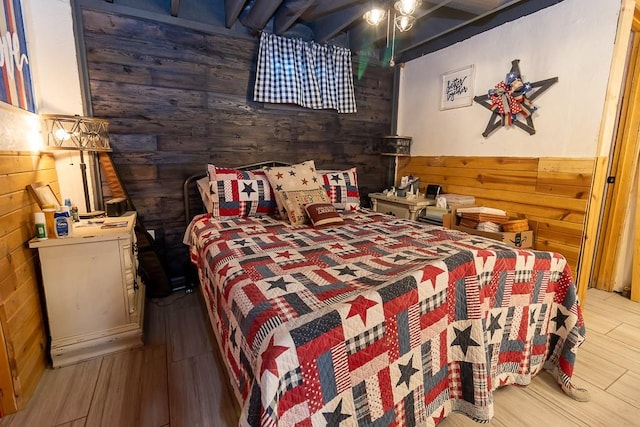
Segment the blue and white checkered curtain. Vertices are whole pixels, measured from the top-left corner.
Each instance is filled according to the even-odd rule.
[[[275,103],[291,103],[313,109],[334,109],[341,113],[357,113],[354,91],[350,50],[335,46],[321,45],[311,42],[305,42],[299,39],[290,39],[263,32],[261,36],[253,101]]]

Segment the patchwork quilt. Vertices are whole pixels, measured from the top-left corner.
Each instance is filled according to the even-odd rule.
[[[220,349],[242,407],[241,426],[432,426],[453,411],[459,411],[478,421],[489,421],[493,415],[493,390],[508,384],[526,385],[543,367],[552,370],[565,389],[569,388],[577,349],[585,337],[584,322],[566,259],[557,253],[511,248],[499,242],[442,228],[361,210],[344,216],[344,226],[327,229],[288,225],[271,217],[251,217],[220,221],[205,214],[194,219],[186,233],[192,261],[198,266],[201,284]]]

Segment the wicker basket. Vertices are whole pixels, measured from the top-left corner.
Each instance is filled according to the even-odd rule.
[[[508,221],[501,224],[503,231],[508,232],[517,232],[530,230],[529,229],[528,219],[513,219]]]

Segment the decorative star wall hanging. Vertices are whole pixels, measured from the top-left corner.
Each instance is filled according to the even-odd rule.
[[[504,81],[500,82],[485,95],[474,97],[474,101],[493,112],[482,135],[486,138],[494,131],[500,127],[514,125],[526,131],[531,135],[536,134],[532,116],[537,108],[532,102],[558,81],[558,77],[551,78],[531,83],[522,81],[519,65],[519,58],[512,61],[512,66]],[[526,123],[520,120],[521,117],[526,119]]]

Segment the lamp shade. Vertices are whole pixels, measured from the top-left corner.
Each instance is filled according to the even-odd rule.
[[[108,130],[109,124],[107,120],[90,117],[84,117],[77,115],[42,115],[43,125],[45,130],[47,150],[70,150],[93,151],[111,151]]]
[[[413,26],[415,22],[415,17],[414,17],[410,15],[401,15],[396,17],[395,18],[395,22],[396,28],[402,32],[409,31]]]
[[[376,26],[385,18],[387,13],[385,9],[379,7],[375,7],[364,13],[363,17],[368,24]]]
[[[420,0],[398,0],[394,5],[395,9],[402,15],[410,15],[414,13],[417,8],[420,4]]]

